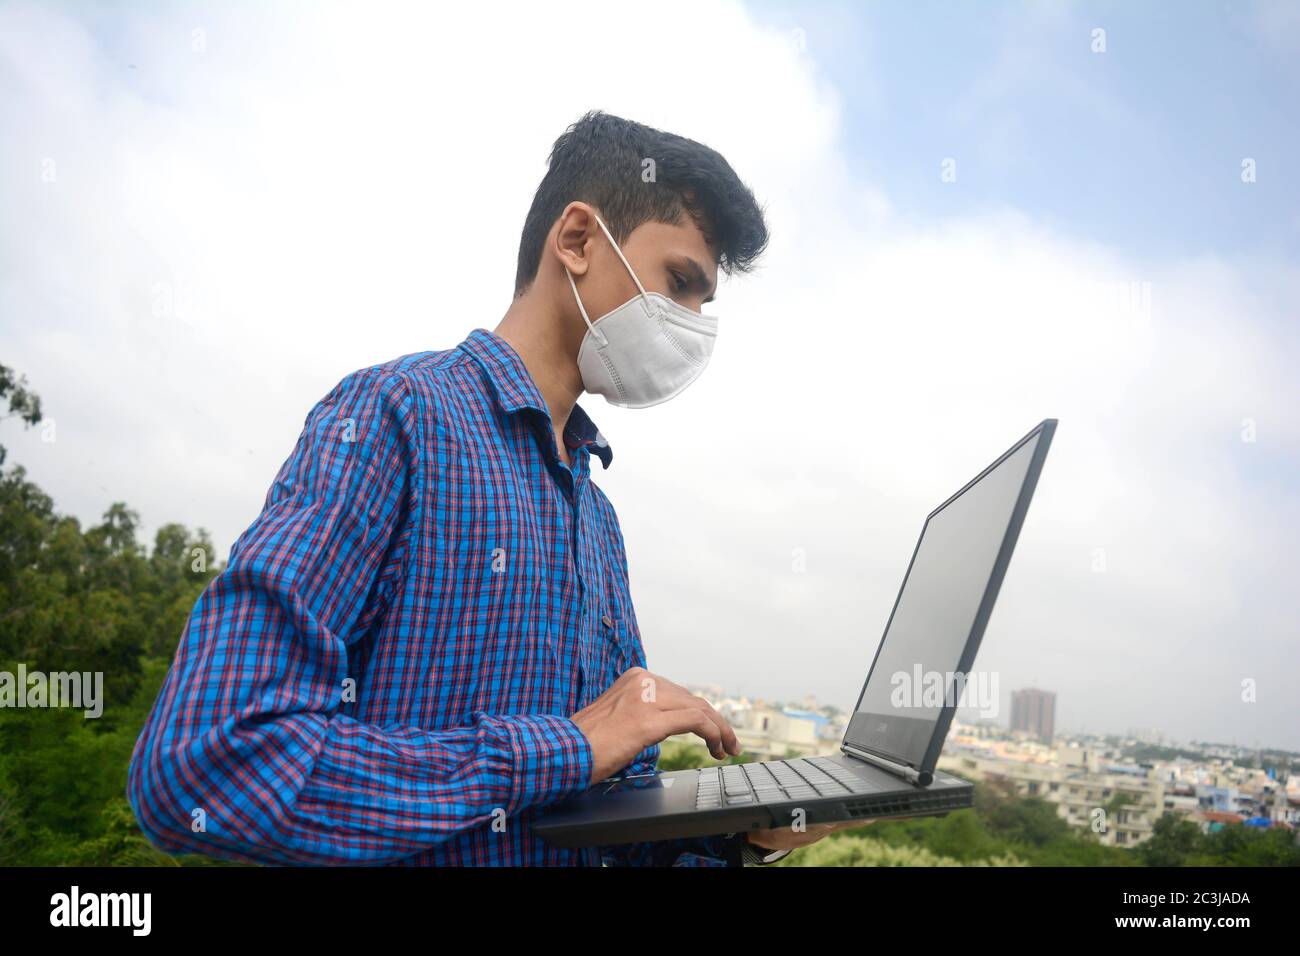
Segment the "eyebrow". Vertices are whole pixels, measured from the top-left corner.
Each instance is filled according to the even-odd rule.
[[[699,291],[708,293],[702,302],[706,304],[713,301],[716,293],[716,284],[711,288],[707,274],[699,263],[689,256],[681,255],[677,263],[690,273],[690,282]]]

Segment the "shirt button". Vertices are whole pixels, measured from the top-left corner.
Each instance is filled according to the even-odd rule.
[[[611,617],[607,614],[602,616],[602,621],[605,626],[609,628],[613,628],[613,621]]]

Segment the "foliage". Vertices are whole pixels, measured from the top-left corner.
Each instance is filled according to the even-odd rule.
[[[1295,843],[1291,832],[1275,827],[1264,829],[1236,824],[1230,824],[1204,835],[1194,823],[1167,814],[1155,823],[1153,836],[1136,849],[1135,854],[1148,866],[1300,866],[1300,848]]]
[[[39,396],[29,390],[26,378],[16,373],[8,367],[0,365],[0,402],[7,398],[9,407],[8,413],[0,415],[0,421],[10,418],[19,418],[27,428],[37,424],[42,420],[41,402]],[[4,463],[6,456],[6,449],[0,444],[0,466]]]
[[[964,866],[1027,866],[1025,862],[1011,855],[963,862],[957,858],[941,856],[925,846],[889,844],[869,837],[854,835],[839,834],[807,847],[779,861],[773,865],[788,866],[836,867],[889,866],[959,867]]]
[[[88,719],[83,710],[68,707],[0,708],[0,865],[119,864],[176,863],[150,846],[138,829],[125,798],[126,770],[135,741],[162,681],[189,612],[217,570],[208,534],[172,524],[158,530],[151,551],[137,543],[138,516],[121,502],[111,505],[100,524],[83,531],[76,519],[57,515],[50,499],[18,467],[0,475],[0,671],[16,677],[21,664],[30,673],[77,672],[102,675],[102,716]]]

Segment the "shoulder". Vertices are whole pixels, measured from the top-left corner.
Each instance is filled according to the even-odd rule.
[[[312,415],[350,410],[390,412],[395,419],[419,425],[431,418],[439,407],[469,387],[466,372],[467,355],[462,350],[454,349],[409,353],[384,362],[357,369],[343,376],[315,406]]]
[[[449,370],[456,362],[459,354],[454,350],[411,353],[380,363],[357,369],[343,376],[321,402],[330,403],[349,396],[401,393],[413,396],[435,387],[440,378],[445,378]]]

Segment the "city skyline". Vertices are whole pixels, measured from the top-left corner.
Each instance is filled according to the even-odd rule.
[[[1055,737],[1064,739],[1091,737],[1142,740],[1141,734],[1156,733],[1161,739],[1155,742],[1141,741],[1175,750],[1184,745],[1198,745],[1204,747],[1229,747],[1246,751],[1265,751],[1300,758],[1300,750],[1293,750],[1264,741],[1244,742],[1229,740],[1179,738],[1167,734],[1158,726],[1154,725],[1138,728],[1130,727],[1122,731],[1105,731],[1087,727],[1061,725],[1058,720]],[[811,694],[772,695],[752,694],[736,691],[716,682],[688,683],[688,688],[728,698],[780,705],[785,708],[808,709],[812,700],[814,710],[833,709],[835,713],[846,716],[852,713],[853,704],[841,705],[833,701],[824,701]],[[1004,695],[1009,704],[1004,708],[1000,707],[998,716],[987,718],[972,712],[972,708],[958,707],[953,720],[968,726],[977,727],[986,725],[1010,732],[1010,696],[1022,689],[1044,690],[1041,688],[1010,688]]]

